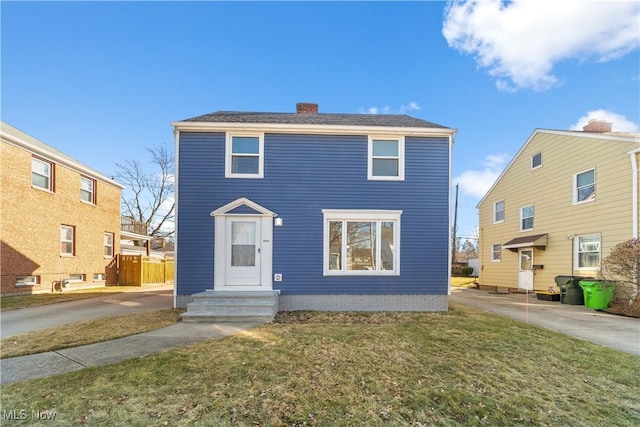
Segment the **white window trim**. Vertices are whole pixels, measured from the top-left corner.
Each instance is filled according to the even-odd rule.
[[[37,276],[17,276],[16,279],[16,286],[34,286],[38,284],[39,282],[39,277]],[[22,278],[25,282],[23,283],[19,283],[19,282]]]
[[[501,262],[502,260],[502,244],[500,243],[493,243],[491,246],[491,262]],[[495,258],[494,255],[494,246],[495,246],[498,245],[500,246],[500,258]]]
[[[573,176],[572,197],[573,205],[577,205],[586,203],[590,203],[595,201],[597,196],[597,192],[593,199],[587,199],[582,201],[578,201],[578,194],[577,179],[578,175],[588,172],[593,171],[594,178],[593,183],[594,187],[594,191],[596,191],[596,180],[597,180],[595,167],[593,167],[576,173]]]
[[[114,258],[114,254],[115,238],[114,233],[106,232],[105,232],[103,236],[103,248],[105,249],[108,247],[112,248],[111,249],[111,255],[104,254],[104,258],[106,259],[110,259]],[[111,237],[111,245],[107,245],[106,239],[107,235]]]
[[[400,218],[402,214],[402,210],[339,210],[323,209],[323,276],[400,276],[400,253],[401,231],[401,223]],[[329,270],[329,222],[338,220],[355,221],[389,221],[395,223],[394,238],[394,259],[393,261],[394,269],[378,271],[364,270],[351,271],[347,270]],[[376,258],[379,259],[380,251],[379,243],[376,247]],[[346,243],[343,238],[343,247]],[[377,233],[381,232],[378,227]]]
[[[54,163],[45,159],[38,157],[32,156],[31,172],[30,176],[31,180],[31,187],[35,189],[51,193],[55,192],[54,191],[54,175],[55,177]],[[49,165],[49,175],[47,176],[48,180],[48,187],[44,187],[34,184],[32,176],[34,172],[33,169],[33,162],[34,160],[41,163]],[[45,176],[38,173],[36,175]]]
[[[85,274],[79,273],[73,273],[75,274],[70,274],[68,278],[67,279],[68,282],[75,282],[73,283],[81,282],[85,282],[86,280]],[[76,276],[77,277],[72,277],[72,276]]]
[[[75,227],[73,226],[65,225],[61,225],[60,228],[62,231],[62,228],[69,228],[72,230],[71,247],[71,252],[62,252],[62,248],[60,246],[60,255],[63,257],[71,257],[75,256]],[[68,240],[62,240],[62,234],[60,237],[60,245],[64,242],[68,242]]]
[[[496,224],[502,223],[505,221],[506,211],[505,213],[506,208],[504,199],[495,202],[493,206],[493,223]],[[503,211],[502,209],[503,215],[503,219],[501,220],[497,220],[496,222],[497,204],[501,202],[503,203]]]
[[[542,152],[537,152],[531,156],[530,163],[530,168],[531,170],[535,170],[541,168],[543,164]],[[540,155],[540,164],[536,166],[533,165],[535,155],[536,156],[539,155]]]
[[[226,136],[225,159],[225,178],[238,178],[261,179],[264,175],[264,133],[227,133]],[[258,155],[259,159],[259,169],[257,174],[244,174],[232,173],[232,143],[233,137],[257,137],[259,140],[259,151]]]
[[[529,205],[522,206],[520,210],[520,220],[519,227],[521,232],[534,230],[535,224],[535,208],[533,204],[529,204]],[[529,207],[533,208],[533,215],[530,217],[533,218],[533,226],[530,228],[523,228],[523,223],[524,215],[523,217],[524,209]]]
[[[368,180],[400,181],[404,181],[405,177],[405,136],[369,135],[368,140]],[[398,176],[373,176],[373,142],[376,140],[389,140],[398,141]],[[390,157],[376,156],[376,158],[381,158],[396,159],[396,157]]]
[[[87,204],[95,205],[96,203],[96,180],[83,175],[81,175],[80,178],[80,201]],[[92,188],[91,193],[90,191],[91,196],[91,200],[89,201],[83,199],[82,196],[82,192],[87,190],[82,189],[82,184],[83,180],[85,180],[91,182]]]
[[[574,246],[574,258],[573,260],[574,270],[579,271],[599,271],[602,263],[602,236],[599,234],[588,234],[584,235],[574,236],[573,242]],[[580,251],[579,253],[580,245],[580,238],[587,238],[590,237],[599,237],[599,252],[598,250],[599,258],[599,265],[596,267],[579,267],[579,261]]]
[[[94,273],[93,276],[93,282],[105,282],[106,280],[106,275],[103,273]],[[99,275],[101,277],[97,278],[95,277]]]

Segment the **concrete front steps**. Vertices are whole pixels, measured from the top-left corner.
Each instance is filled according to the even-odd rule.
[[[187,304],[187,311],[181,315],[183,322],[236,323],[264,323],[273,321],[278,311],[278,299],[279,291],[224,291],[206,290],[206,291],[192,295],[193,301]]]

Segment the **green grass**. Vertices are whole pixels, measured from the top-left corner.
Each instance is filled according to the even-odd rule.
[[[452,304],[449,313],[280,313],[276,321],[232,336],[116,364],[2,387],[2,410],[56,411],[55,425],[128,426],[384,426],[604,426],[640,426],[640,358],[478,310]]]
[[[0,358],[7,358],[63,349],[83,345],[101,342],[166,327],[179,321],[180,315],[184,310],[168,309],[167,310],[149,311],[108,317],[84,321],[31,332],[2,339],[0,343]]]

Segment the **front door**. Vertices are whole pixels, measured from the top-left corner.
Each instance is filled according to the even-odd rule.
[[[226,278],[225,283],[228,286],[235,286],[252,287],[261,285],[261,219],[256,217],[246,217],[228,216],[226,222],[226,268],[225,274]]]
[[[533,249],[521,249],[519,252],[519,289],[524,290],[533,291],[533,278],[534,274],[533,265]]]

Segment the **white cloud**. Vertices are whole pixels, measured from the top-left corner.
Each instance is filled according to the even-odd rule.
[[[422,109],[416,101],[412,101],[405,105],[401,105],[398,109],[394,108],[388,105],[383,107],[377,107],[361,108],[360,111],[370,114],[405,114],[410,111],[418,111]]]
[[[601,109],[590,111],[585,115],[579,118],[570,128],[572,130],[578,130],[582,131],[583,127],[588,124],[589,121],[594,119],[607,121],[612,123],[612,131],[617,132],[638,132],[639,129],[638,124],[628,120],[625,116]]]
[[[633,1],[608,2],[585,0],[542,1],[538,0],[516,0],[506,3],[500,0],[450,2],[445,11],[443,33],[450,47],[474,56],[479,67],[488,69],[488,73],[495,78],[497,87],[502,90],[513,91],[524,88],[545,90],[557,84],[559,79],[551,73],[555,63],[566,60],[606,62],[620,57],[637,48],[640,43],[640,3]]]
[[[463,194],[474,196],[479,198],[483,197],[490,188],[501,173],[506,163],[511,157],[506,154],[490,154],[484,158],[484,168],[481,170],[467,170],[453,179],[453,184],[459,184],[459,187]]]

